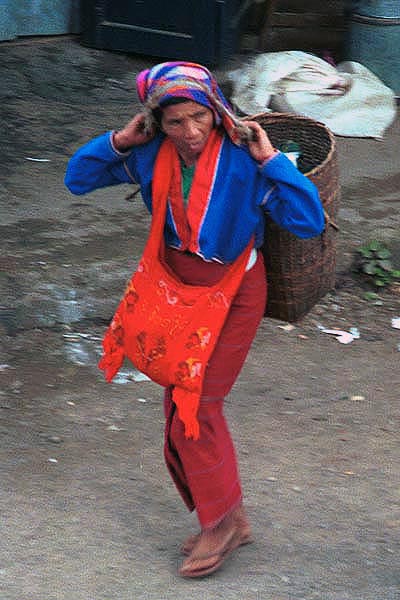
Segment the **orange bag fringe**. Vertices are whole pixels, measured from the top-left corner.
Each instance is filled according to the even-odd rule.
[[[241,282],[252,246],[253,240],[227,271],[220,281],[212,287],[183,284],[164,261],[165,246],[163,234],[168,198],[173,185],[173,174],[179,166],[179,159],[176,149],[170,140],[165,139],[161,147],[154,167],[152,220],[149,237],[137,270],[130,281],[103,340],[104,353],[98,365],[104,372],[106,381],[110,382],[119,370],[126,356],[142,372],[164,387],[174,386],[172,396],[185,427],[186,438],[199,439],[199,427],[197,413],[206,366],[217,341],[233,298]],[[207,145],[198,162],[197,169],[203,171],[203,175],[209,173],[210,153],[214,155],[213,160],[217,160],[218,134],[214,131],[210,136]]]

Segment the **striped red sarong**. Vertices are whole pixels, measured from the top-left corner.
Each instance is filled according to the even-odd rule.
[[[233,301],[219,338],[206,370],[198,413],[200,436],[198,440],[186,439],[183,422],[179,418],[172,397],[171,388],[166,388],[164,405],[166,420],[164,452],[166,463],[174,482],[189,510],[196,510],[202,528],[214,527],[241,502],[242,494],[234,445],[223,412],[223,401],[233,385],[242,367],[265,309],[266,295],[266,280],[262,256],[259,252],[256,264],[244,276],[238,292]],[[166,260],[184,282],[193,285],[211,285],[223,275],[226,266],[215,263],[207,263],[198,257],[167,249]]]

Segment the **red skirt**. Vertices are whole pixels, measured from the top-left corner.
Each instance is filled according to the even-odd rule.
[[[245,272],[241,285],[233,301],[216,346],[206,369],[198,414],[200,437],[197,441],[185,439],[184,429],[171,398],[171,389],[166,390],[164,403],[166,420],[164,453],[167,466],[178,490],[190,511],[196,509],[202,528],[213,527],[241,502],[242,494],[234,446],[223,412],[223,399],[229,393],[241,370],[265,310],[266,296],[266,280],[262,254],[258,253],[257,261],[251,269]],[[198,257],[167,248],[166,261],[185,283],[196,285],[211,285],[223,276],[226,266],[218,263],[207,263]]]

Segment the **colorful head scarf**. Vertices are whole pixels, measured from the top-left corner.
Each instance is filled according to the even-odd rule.
[[[249,132],[235,116],[211,72],[205,67],[196,63],[179,61],[162,63],[139,73],[136,80],[137,91],[140,100],[144,106],[147,114],[149,129],[154,122],[152,112],[155,108],[160,108],[172,98],[185,98],[205,106],[213,111],[217,125],[222,124],[228,134],[235,143],[240,142]]]

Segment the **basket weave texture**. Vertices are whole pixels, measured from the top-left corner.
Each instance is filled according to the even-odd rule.
[[[275,224],[270,218],[266,216],[265,240],[262,249],[265,261],[268,286],[268,297],[265,316],[291,322],[299,320],[328,292],[334,288],[335,283],[337,230],[327,222],[324,232],[319,236],[305,240],[299,238]],[[335,140],[333,135],[325,125],[308,117],[283,113],[268,113],[251,117],[265,129],[273,145],[277,147],[289,139],[299,144],[301,151],[297,167],[317,186],[326,215],[335,223],[339,207],[340,197],[339,176]]]

